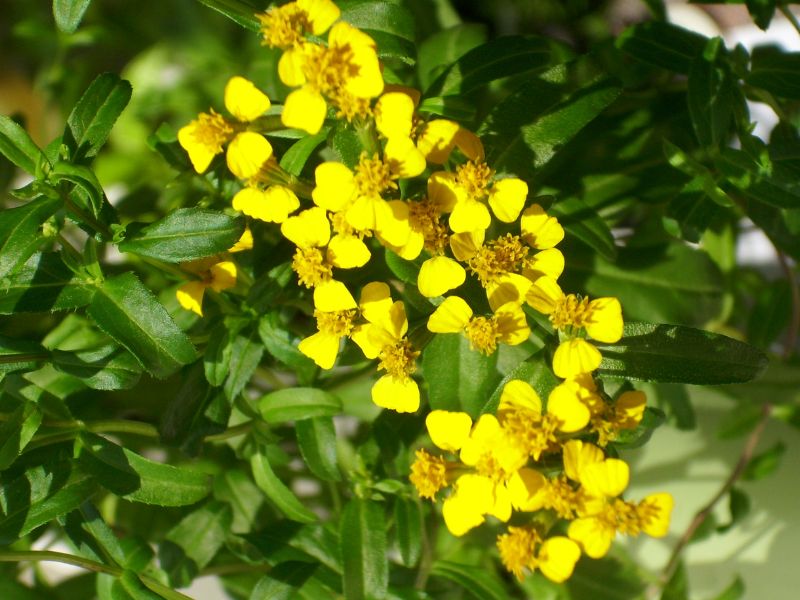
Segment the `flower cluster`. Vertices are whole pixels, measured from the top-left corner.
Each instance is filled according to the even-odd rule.
[[[491,355],[500,344],[519,345],[529,340],[534,310],[553,326],[543,333],[559,339],[552,356],[553,373],[564,380],[550,392],[545,406],[529,384],[515,379],[506,385],[496,414],[483,414],[474,424],[468,414],[434,411],[426,418],[432,443],[458,460],[418,450],[410,478],[421,496],[432,499],[445,487],[451,490],[441,507],[446,525],[454,535],[462,535],[491,516],[508,523],[514,511],[533,515],[497,538],[502,562],[519,577],[537,568],[555,582],[567,579],[580,555],[603,557],[616,533],[665,535],[672,498],[660,493],[635,504],[620,498],[629,481],[625,462],[605,455],[603,449],[623,431],[637,427],[645,409],[644,393],[628,391],[611,400],[596,384],[593,373],[601,366],[601,351],[591,342],[615,343],[623,336],[622,308],[615,297],[591,299],[563,292],[558,282],[566,263],[558,245],[566,235],[559,221],[530,197],[527,182],[492,167],[479,136],[457,122],[421,112],[418,90],[385,84],[375,42],[343,19],[331,0],[296,0],[258,15],[264,44],[282,50],[277,74],[292,90],[280,110],[280,127],[318,134],[328,121],[345,120],[361,140],[363,151],[353,164],[328,159],[316,165],[311,183],[281,169],[268,138],[277,120],[270,99],[251,82],[237,75],[228,82],[223,99],[229,118],[211,110],[182,128],[177,136],[198,174],[205,172],[224,149],[228,170],[241,183],[230,208],[258,220],[279,225],[275,230],[294,247],[291,264],[300,292],[311,296],[316,327],[297,347],[322,369],[335,369],[342,345],[352,341],[380,373],[371,391],[375,405],[399,412],[417,412],[422,401],[416,376],[416,361],[431,333],[465,335],[473,351]],[[182,306],[199,313],[205,288],[220,291],[236,283],[236,264],[220,258],[187,268],[198,277],[177,290]],[[416,283],[374,281],[368,273],[374,256],[392,253],[418,268]],[[411,325],[401,296],[413,291],[418,300],[413,307],[425,317]]]

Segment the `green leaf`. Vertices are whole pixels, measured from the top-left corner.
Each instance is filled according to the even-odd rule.
[[[305,462],[312,473],[320,479],[328,481],[341,481],[341,476],[338,466],[336,431],[331,417],[317,417],[308,419],[302,419],[295,422],[295,431],[299,448]]]
[[[138,381],[141,375],[141,368],[133,356],[115,344],[107,344],[99,348],[72,353],[57,351],[53,352],[53,365],[56,369],[80,378],[89,388],[101,390],[131,389]]]
[[[223,545],[230,529],[232,521],[232,511],[226,503],[211,501],[187,515],[168,531],[159,549],[159,560],[161,567],[167,574],[170,584],[176,587],[185,587],[196,577],[199,571],[208,565]]]
[[[377,503],[359,498],[355,498],[346,505],[340,521],[340,545],[343,564],[343,586],[344,596],[350,600],[365,600],[385,597],[388,586],[388,571],[386,534],[385,530],[386,522],[383,506]]]
[[[8,338],[4,336],[0,336],[0,374],[21,370],[29,371],[36,368],[37,362],[47,358],[48,354],[43,349],[40,345],[35,342],[28,340]]]
[[[753,19],[755,24],[761,29],[766,31],[773,17],[776,7],[776,0],[744,0],[750,14]]]
[[[287,561],[278,564],[271,568],[269,574],[261,578],[251,592],[248,600],[291,600],[297,597],[298,591],[315,572],[318,565],[312,563],[300,561]]]
[[[221,212],[194,207],[175,210],[156,222],[149,224],[130,224],[126,229],[125,238],[119,245],[119,250],[170,262],[183,262],[214,255],[225,251],[236,243],[244,231],[245,223],[243,218],[229,216]]]
[[[208,382],[213,386],[217,387],[222,385],[228,375],[232,349],[231,340],[231,335],[236,333],[229,330],[226,322],[222,321],[217,324],[211,332],[208,343],[203,352],[203,363],[205,376]]]
[[[5,479],[0,484],[0,511],[4,514],[0,521],[0,545],[6,545],[15,541],[40,526],[75,509],[99,490],[97,484],[87,473],[77,470],[71,462],[63,461],[50,461],[47,465],[32,467],[13,480]]]
[[[252,331],[247,335],[238,335],[232,340],[229,367],[229,373],[224,385],[224,391],[227,397],[233,400],[242,392],[261,361],[264,349],[260,342],[256,331]]]
[[[233,520],[229,532],[240,533],[246,533],[251,531],[257,522],[257,516],[265,501],[263,492],[255,484],[251,476],[242,469],[238,468],[228,468],[217,474],[213,484],[213,497],[228,504],[232,508]]]
[[[641,447],[649,441],[654,431],[666,421],[666,416],[661,410],[651,407],[646,407],[643,416],[641,420],[634,429],[627,429],[619,431],[613,445],[617,448],[629,449]]]
[[[609,79],[602,79],[578,88],[564,96],[564,87],[541,79],[531,79],[495,107],[489,114],[479,130],[487,150],[488,162],[501,171],[517,174],[523,178],[530,178],[532,170],[542,168],[554,157],[557,151],[610,105],[620,94],[621,88]],[[558,75],[562,69],[558,66],[553,73]]]
[[[723,293],[723,278],[716,264],[703,252],[679,243],[663,246],[619,248],[617,262],[609,262],[593,253],[576,247],[565,253],[568,269],[561,284],[564,290],[582,291],[593,297],[613,296],[618,298],[624,308],[624,317],[634,320],[643,320],[692,325],[701,325],[717,317],[722,307]]]
[[[729,503],[730,521],[726,524],[718,527],[718,532],[722,533],[726,532],[739,523],[750,513],[751,505],[750,497],[747,494],[736,487],[731,487],[729,494]]]
[[[100,329],[130,351],[145,368],[156,377],[163,378],[172,374],[182,366],[194,361],[197,356],[196,350],[187,337],[178,327],[152,293],[139,280],[133,273],[126,273],[106,280],[97,290],[87,312]]]
[[[58,161],[53,167],[51,174],[51,178],[52,182],[68,181],[84,192],[89,201],[88,207],[91,213],[96,217],[100,215],[104,205],[107,203],[103,189],[99,181],[93,171],[88,167],[81,165],[77,165],[62,161]]]
[[[765,285],[762,289],[756,290],[756,297],[748,318],[747,329],[749,343],[766,350],[774,343],[789,324],[792,312],[792,305],[791,290],[789,285],[785,280],[781,280]]]
[[[129,570],[125,570],[122,574],[112,585],[112,589],[115,596],[115,600],[122,600],[123,597],[132,600],[160,600],[165,597],[152,591],[144,584],[137,574]],[[115,595],[120,593],[125,595],[121,597]]]
[[[320,144],[326,140],[330,130],[329,128],[323,128],[315,135],[310,135],[302,138],[293,144],[283,155],[280,160],[280,167],[289,173],[295,176],[299,176],[308,160]]]
[[[284,327],[280,314],[274,310],[263,315],[259,322],[259,334],[264,345],[270,355],[293,370],[297,376],[300,383],[308,383],[316,372],[317,368],[313,361],[297,349],[298,338]]]
[[[672,576],[663,589],[660,600],[689,600],[689,583],[684,562],[680,561],[677,568]]]
[[[530,359],[521,363],[503,378],[497,386],[482,408],[479,414],[494,414],[499,404],[503,389],[510,380],[521,380],[531,385],[540,398],[547,398],[552,390],[560,383],[552,371],[543,354],[540,353]]]
[[[800,69],[800,53],[788,53],[769,46],[765,47],[756,47],[752,52],[750,73],[744,78],[748,85],[761,88],[778,97],[796,100],[800,99],[800,82],[797,77],[798,69]]]
[[[721,38],[717,37],[708,41],[703,52],[694,58],[689,69],[687,98],[692,124],[697,138],[701,145],[710,146],[717,146],[728,141],[733,112],[732,98],[733,94],[733,82],[725,61],[725,46]]]
[[[420,45],[418,53],[417,70],[421,88],[426,89],[450,64],[455,62],[467,52],[484,43],[487,37],[486,26],[481,24],[460,24],[431,35]]]
[[[425,97],[439,96],[462,95],[474,91],[490,82],[501,78],[523,73],[533,73],[544,69],[551,65],[558,54],[557,45],[553,41],[543,37],[527,36],[504,36],[472,49],[464,54],[435,80],[425,91]]]
[[[307,419],[315,417],[332,417],[342,412],[342,404],[340,399],[332,394],[323,390],[315,388],[298,387],[296,388],[286,388],[269,393],[262,397],[258,402],[259,411],[267,423],[281,423],[286,421]]]
[[[266,455],[261,452],[256,452],[251,456],[250,461],[254,479],[257,485],[284,515],[292,520],[304,523],[309,523],[317,521],[316,515],[307,509],[288,487],[278,477],[274,472]]]
[[[782,458],[786,451],[786,445],[780,441],[767,450],[753,457],[747,465],[742,474],[742,479],[746,481],[762,479],[774,473],[780,465]]]
[[[38,170],[48,163],[44,154],[33,141],[23,127],[18,124],[9,117],[4,115],[0,115],[0,153],[18,167],[32,175],[37,174]]]
[[[739,575],[737,575],[732,583],[722,592],[713,599],[716,600],[739,600],[744,597],[745,591],[746,591],[744,583]]]
[[[378,0],[341,0],[337,3],[341,11],[341,19],[360,29],[375,40],[380,58],[395,58],[412,65],[416,57],[416,47],[414,42],[416,38],[414,17],[403,3]]]
[[[264,7],[263,3],[256,5],[246,1],[238,0],[197,0],[202,4],[222,14],[235,22],[244,28],[254,32],[260,32],[260,22],[256,16],[256,13],[262,11]]]
[[[96,435],[81,433],[82,446],[79,459],[82,466],[93,475],[106,488],[113,493],[130,501],[162,506],[184,506],[193,504],[207,496],[210,491],[210,479],[205,473],[149,460],[127,449]]]
[[[85,280],[75,275],[70,269],[66,267],[58,253],[36,253],[13,275],[0,282],[0,314],[8,314],[30,312],[44,312],[75,309],[90,304],[96,288]]]
[[[437,334],[425,348],[422,355],[422,369],[428,388],[428,396],[431,409],[468,412],[474,419],[478,416],[500,377],[496,370],[497,353],[488,356],[470,348],[468,340],[462,334]]]
[[[67,126],[64,132],[63,142],[69,150],[71,159],[75,162],[95,156],[106,141],[115,122],[130,100],[132,89],[129,82],[112,73],[104,73],[95,78],[73,109],[67,120]]]
[[[467,591],[475,598],[482,600],[505,600],[509,596],[500,581],[488,571],[471,566],[450,561],[439,560],[433,563],[431,570],[431,575],[449,580]]]
[[[640,61],[678,73],[688,74],[694,57],[702,52],[707,40],[704,36],[669,23],[653,21],[638,25],[627,29],[618,38],[616,44],[621,49]]]
[[[611,261],[615,260],[617,252],[613,236],[609,227],[596,211],[578,198],[572,197],[557,202],[548,209],[548,213],[558,218],[559,222],[567,232],[597,252],[604,258]]]
[[[394,513],[394,524],[395,536],[402,563],[405,567],[414,567],[420,559],[422,553],[423,535],[423,516],[421,507],[418,501],[398,496],[395,500]]]
[[[41,226],[61,207],[61,200],[42,197],[19,207],[0,211],[0,279],[10,276],[23,265],[36,251],[43,241]]]
[[[70,34],[76,31],[85,13],[92,0],[53,0],[53,13],[56,24],[62,32]]]
[[[41,424],[43,415],[37,404],[32,402],[25,402],[16,409],[0,427],[0,471],[7,469],[16,459],[31,440]]]
[[[682,326],[645,323],[625,323],[623,338],[616,344],[599,345],[604,358],[600,367],[600,374],[604,376],[638,380],[708,385],[745,382],[756,378],[767,366],[767,358],[761,351],[752,346],[722,335]]]

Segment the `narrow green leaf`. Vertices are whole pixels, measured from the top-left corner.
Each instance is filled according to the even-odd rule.
[[[618,37],[616,45],[637,59],[646,63],[679,73],[688,74],[690,69],[693,58],[702,52],[707,40],[704,36],[669,23],[652,21],[629,28]]]
[[[255,13],[263,10],[263,4],[255,5],[242,0],[197,0],[202,4],[222,14],[235,22],[244,28],[254,32],[259,32],[260,28],[260,23]]]
[[[418,53],[417,71],[422,89],[426,89],[450,64],[455,62],[467,52],[484,43],[487,37],[486,26],[481,24],[460,24],[431,35],[420,45]]]
[[[320,389],[299,387],[282,389],[267,394],[258,401],[258,408],[265,421],[269,423],[281,423],[286,421],[307,419],[315,417],[333,416],[342,412],[341,400],[332,394]]]
[[[99,512],[91,502],[86,502],[81,505],[80,510],[71,514],[80,519],[82,529],[96,541],[108,557],[117,564],[121,566],[128,566],[126,554],[119,540],[113,531],[105,522]]]
[[[766,31],[774,15],[776,7],[776,0],[745,0],[745,3],[754,22],[760,29]]]
[[[95,156],[106,141],[115,122],[130,100],[132,89],[129,82],[121,79],[113,73],[104,73],[95,78],[73,109],[68,118],[63,140],[70,152],[71,159],[75,162]]]
[[[797,74],[800,69],[800,52],[790,53],[784,52],[774,47],[766,46],[753,49],[750,73],[746,77],[747,84],[761,88],[780,98],[800,99],[800,81],[798,81]]]
[[[360,29],[374,40],[377,46],[379,57],[399,59],[408,64],[414,64],[416,57],[416,47],[414,42],[416,38],[414,16],[403,3],[387,2],[379,0],[341,0],[337,3],[341,10],[341,19]]]
[[[75,309],[90,303],[96,287],[85,280],[76,276],[70,269],[66,267],[58,253],[37,253],[30,257],[27,261],[14,275],[0,282],[0,315],[29,312],[46,312]]]
[[[423,529],[424,525],[422,511],[418,501],[398,496],[395,500],[394,513],[394,529],[398,548],[403,565],[407,567],[414,567],[420,559],[422,551]]]
[[[85,13],[92,0],[53,0],[53,13],[56,24],[61,31],[65,33],[74,33],[77,29]]]
[[[80,378],[91,389],[106,390],[128,389],[132,387],[138,382],[141,375],[141,368],[133,356],[115,344],[107,344],[98,348],[71,353],[58,351],[53,351],[53,365],[56,369]]]
[[[117,592],[123,592],[126,596],[132,600],[162,600],[163,596],[152,591],[142,582],[137,574],[129,570],[125,570],[119,578],[112,584],[112,588]]]
[[[265,501],[264,494],[253,481],[252,476],[239,468],[227,468],[216,475],[213,485],[213,497],[217,500],[224,502],[231,508],[233,517],[229,532],[238,533],[247,533],[251,531],[257,522],[257,516]]]
[[[316,372],[317,368],[313,361],[298,350],[297,346],[299,338],[286,329],[278,312],[270,311],[263,315],[259,322],[259,334],[267,352],[277,360],[289,367],[296,373],[301,384],[308,383]]]
[[[257,485],[284,515],[292,520],[304,523],[310,523],[316,521],[317,517],[303,505],[293,493],[278,477],[274,472],[265,454],[261,452],[256,452],[251,456],[250,461],[254,479]]]
[[[89,200],[89,209],[94,216],[99,216],[104,206],[107,202],[102,186],[93,171],[88,167],[81,165],[77,165],[62,161],[59,161],[54,165],[50,175],[52,181],[56,182],[64,180],[69,182],[81,189]]]
[[[224,385],[224,392],[229,399],[235,399],[244,389],[261,360],[264,348],[259,341],[258,333],[254,330],[247,335],[239,334],[232,340],[229,367],[229,373]]]
[[[744,583],[739,575],[737,575],[732,583],[722,592],[713,599],[716,600],[739,600],[744,597],[746,589]]]
[[[228,327],[224,321],[218,323],[212,330],[207,344],[203,352],[203,363],[205,376],[208,382],[213,386],[222,386],[228,373],[231,357],[231,336]]]
[[[126,229],[125,238],[119,245],[119,250],[170,262],[183,262],[205,257],[224,252],[238,241],[244,231],[245,223],[243,218],[229,216],[221,212],[194,207],[175,210],[156,222],[149,224],[130,224]]]
[[[318,565],[312,563],[300,561],[287,561],[278,564],[271,568],[269,574],[260,579],[250,594],[249,600],[291,600],[297,597],[298,591],[315,572]]]
[[[751,507],[750,497],[740,489],[736,487],[732,487],[729,493],[729,502],[730,522],[717,528],[720,533],[725,533],[738,524],[750,513]]]
[[[757,480],[765,478],[775,472],[780,465],[782,458],[786,451],[786,445],[780,441],[767,450],[753,457],[747,465],[742,475],[742,480]]]
[[[617,344],[599,345],[604,358],[599,370],[601,375],[628,379],[708,385],[727,383],[739,383],[752,380],[764,370],[767,364],[767,358],[762,352],[754,347],[722,335],[678,325],[660,325],[648,323],[626,323],[623,337]]]
[[[350,600],[363,600],[385,598],[388,586],[388,570],[386,532],[386,521],[383,505],[367,500],[355,498],[347,504],[342,515],[340,525],[340,545],[343,564],[343,586],[344,596]]]
[[[60,200],[42,197],[18,207],[0,211],[0,279],[10,276],[25,263],[36,251],[43,241],[41,227],[61,206]]]
[[[320,144],[326,140],[329,133],[329,128],[323,128],[315,135],[310,135],[302,138],[293,144],[283,155],[280,160],[280,167],[292,175],[299,176],[308,160]]]
[[[96,435],[83,433],[81,437],[83,444],[79,459],[82,465],[107,489],[117,495],[133,502],[163,506],[184,506],[193,504],[207,496],[210,490],[210,479],[205,473],[151,461],[127,449]]]
[[[680,561],[678,566],[673,575],[664,587],[660,600],[689,600],[688,585],[688,578],[684,562]]]
[[[732,95],[733,82],[725,61],[725,46],[721,38],[717,37],[708,41],[703,52],[693,59],[689,71],[687,97],[689,111],[696,136],[701,145],[716,146],[722,143],[727,143],[733,114]]]
[[[18,124],[9,117],[4,115],[0,115],[0,152],[14,164],[31,175],[35,175],[40,167],[49,163],[44,154],[33,141],[23,127]]]
[[[131,352],[150,373],[159,378],[167,377],[184,365],[194,361],[197,356],[196,351],[186,335],[180,330],[160,303],[133,273],[126,273],[106,280],[97,290],[88,309],[88,314],[103,331]]]
[[[190,453],[196,452],[201,438],[205,435],[222,432],[229,416],[225,415],[220,423],[209,417],[216,393],[220,397],[223,406],[229,411],[229,404],[222,394],[210,388],[203,375],[203,370],[199,362],[184,369],[181,374],[182,383],[176,394],[172,396],[164,409],[159,429],[163,441],[168,444],[182,446]]]
[[[42,421],[43,415],[38,405],[32,402],[26,402],[17,408],[0,427],[0,471],[7,469],[16,459],[32,438],[38,429]]]
[[[566,231],[600,254],[603,258],[612,261],[617,257],[617,250],[613,236],[609,227],[596,211],[578,198],[573,197],[558,201],[548,209],[548,213],[556,216]]]
[[[325,481],[341,481],[341,476],[338,465],[336,431],[331,417],[316,417],[308,419],[299,420],[295,422],[295,431],[300,451],[306,464],[314,475]]]
[[[525,36],[503,36],[471,49],[463,55],[435,80],[425,92],[426,97],[439,96],[462,95],[473,91],[490,82],[501,78],[523,73],[532,73],[545,69],[553,63],[560,51],[552,40],[543,37]]]
[[[489,572],[483,569],[478,569],[473,566],[438,559],[433,565],[431,571],[432,576],[444,578],[454,583],[468,592],[474,597],[480,600],[503,600],[508,597],[507,593],[501,582]]]
[[[478,415],[500,378],[496,368],[497,353],[487,356],[471,348],[465,337],[459,334],[437,334],[425,348],[422,355],[422,368],[427,385],[429,402],[432,409],[468,412],[474,419]]]
[[[167,532],[165,539],[159,546],[159,560],[161,567],[167,574],[170,584],[176,587],[183,587],[188,585],[206,565],[208,565],[223,545],[229,532],[232,521],[232,511],[227,504],[213,500],[185,516]]]

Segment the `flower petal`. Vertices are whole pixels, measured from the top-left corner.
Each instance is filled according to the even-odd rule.
[[[176,291],[176,297],[179,303],[184,309],[192,311],[201,316],[202,316],[202,302],[206,286],[203,282],[197,281],[190,281],[180,286]]]
[[[454,453],[460,450],[469,437],[472,426],[472,420],[468,414],[463,412],[453,412],[441,410],[432,410],[425,419],[427,429],[433,443],[440,449]]]
[[[533,204],[523,212],[520,220],[520,224],[522,236],[528,244],[537,249],[544,249],[551,248],[564,239],[564,230],[556,218],[548,215],[541,206],[537,204]]]
[[[330,241],[327,248],[327,260],[335,267],[348,269],[360,267],[364,265],[369,261],[371,254],[368,248],[362,239],[354,235],[350,235],[336,234]]]
[[[281,234],[300,248],[322,247],[326,245],[330,239],[330,224],[325,209],[318,207],[312,207],[301,212],[297,215],[287,218],[281,225]]]
[[[553,582],[560,583],[564,582],[572,575],[575,565],[581,554],[580,547],[571,539],[561,536],[556,536],[548,539],[542,544],[537,555],[539,568],[544,575]]]
[[[290,93],[286,100],[281,117],[281,121],[286,127],[301,129],[313,135],[317,134],[322,127],[327,111],[327,106],[324,97],[307,85]]]
[[[530,384],[521,380],[514,379],[507,382],[503,388],[499,402],[498,413],[515,406],[527,408],[537,414],[541,414],[542,410],[542,403],[540,397]]]
[[[348,310],[357,308],[355,300],[344,284],[335,280],[330,280],[319,285],[314,288],[314,305],[316,309],[325,312],[330,312]]]
[[[328,160],[315,168],[315,178],[316,186],[312,192],[312,199],[316,205],[333,212],[338,212],[344,209],[350,202],[356,191],[353,173],[344,164]]]
[[[402,379],[396,378],[390,375],[384,375],[373,385],[371,394],[372,400],[377,406],[402,413],[412,413],[418,410],[420,402],[420,395],[417,383],[411,378]]]
[[[630,472],[628,464],[619,459],[607,458],[607,459],[585,465],[580,472],[580,482],[584,489],[591,495],[599,497],[615,498],[622,494],[628,485]]]
[[[517,178],[506,178],[495,182],[490,192],[488,202],[495,216],[501,221],[508,223],[514,222],[518,217],[527,197],[528,187],[525,182]]]
[[[554,354],[553,359],[553,369],[555,374],[559,377],[567,379],[572,378],[585,373],[589,373],[597,369],[600,365],[602,358],[599,350],[585,340],[580,338],[565,341],[561,343]]]
[[[210,288],[217,292],[225,290],[235,286],[237,279],[237,268],[235,263],[231,261],[223,261],[214,265],[209,269],[211,276]]]
[[[609,549],[616,532],[614,528],[607,525],[599,519],[592,517],[580,518],[572,521],[568,528],[568,534],[569,538],[579,543],[584,553],[591,558],[599,559],[606,555]]]
[[[553,313],[557,303],[564,295],[560,287],[553,277],[543,276],[535,280],[526,293],[525,300],[529,305],[539,312],[548,315]]]
[[[227,82],[224,93],[224,102],[227,110],[238,120],[242,122],[250,122],[260,116],[270,108],[271,104],[268,96],[256,88],[252,82],[240,76],[234,76]]]
[[[424,296],[430,298],[440,296],[446,292],[462,285],[466,278],[466,272],[462,266],[454,260],[445,256],[435,256],[425,261],[421,266],[418,277],[418,290]]]
[[[412,98],[407,94],[400,92],[394,91],[384,93],[378,100],[375,107],[375,121],[377,130],[386,138],[391,139],[397,137],[409,138],[412,131],[412,124],[415,106]]]
[[[306,12],[311,25],[311,31],[314,35],[319,36],[329,29],[340,16],[340,9],[330,0],[297,0],[297,6]]]
[[[442,119],[435,119],[427,123],[417,139],[417,147],[429,162],[436,164],[444,164],[448,159],[455,145],[455,137],[460,128],[459,124],[453,121]]]
[[[568,384],[560,384],[553,389],[548,397],[547,408],[547,413],[556,417],[559,421],[559,430],[565,433],[571,433],[576,432],[584,428],[588,423],[590,419],[590,412],[588,407],[580,400],[573,387]]]
[[[272,155],[273,151],[271,145],[263,135],[249,131],[245,131],[236,135],[229,145],[226,154],[226,159],[229,170],[240,179],[247,180],[256,175]]]
[[[491,215],[485,205],[478,201],[466,199],[456,203],[452,210],[449,220],[449,225],[452,231],[456,233],[468,232],[487,229],[491,223]]]
[[[401,136],[389,138],[384,150],[384,157],[389,166],[392,173],[399,178],[407,178],[414,177],[422,173],[426,167],[426,161],[423,155],[417,148],[409,137]]]
[[[318,332],[300,341],[298,348],[300,352],[312,359],[318,366],[326,370],[332,368],[338,354],[340,343],[340,337],[332,334],[322,332]]]
[[[445,299],[428,318],[427,327],[429,331],[436,333],[458,333],[464,329],[472,316],[473,312],[467,303],[459,297],[455,296],[450,296]]]
[[[606,343],[615,343],[621,339],[623,331],[623,323],[621,306],[617,298],[611,297],[603,297],[591,301],[589,305],[589,318],[586,322],[585,327],[588,335],[595,340]]]

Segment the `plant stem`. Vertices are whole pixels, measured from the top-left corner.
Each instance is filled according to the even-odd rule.
[[[253,426],[253,421],[248,421],[229,428],[225,431],[218,434],[209,435],[204,438],[204,442],[217,442],[222,441],[249,433]]]
[[[799,34],[800,34],[800,23],[794,13],[789,9],[787,5],[780,5],[779,9]]]
[[[795,349],[800,329],[800,289],[798,285],[797,279],[783,252],[776,248],[776,252],[779,263],[785,275],[790,288],[792,303],[792,308],[791,319],[782,355],[783,359],[788,359]]]
[[[772,405],[767,403],[762,406],[762,416],[749,436],[734,468],[715,496],[699,511],[695,515],[692,521],[675,546],[669,560],[660,577],[660,583],[662,587],[668,583],[678,567],[682,552],[690,542],[695,533],[709,516],[718,502],[725,497],[742,474],[753,456],[755,449],[772,412]]]

